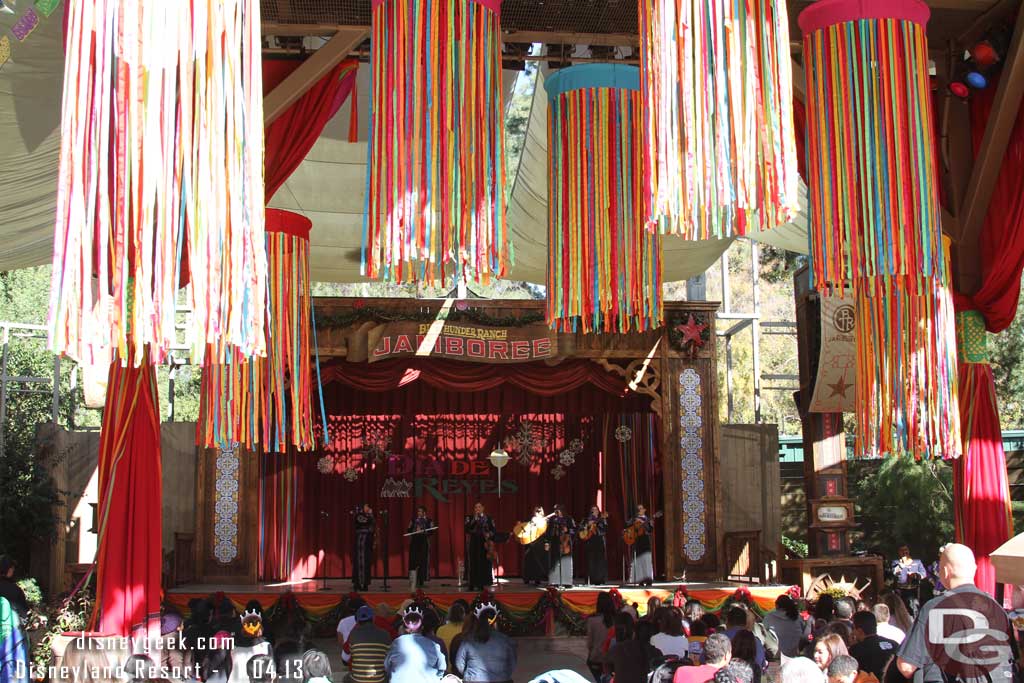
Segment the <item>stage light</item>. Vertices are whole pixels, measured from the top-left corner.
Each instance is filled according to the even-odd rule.
[[[977,89],[984,89],[987,85],[987,80],[983,74],[977,71],[969,71],[965,78],[966,84],[972,88]]]
[[[497,469],[498,491],[498,497],[501,497],[501,469],[508,464],[510,457],[506,451],[500,447],[499,447],[492,451],[488,458],[491,464]]]
[[[972,47],[969,52],[971,60],[981,69],[986,69],[990,67],[999,60],[999,54],[990,41],[984,40]]]
[[[960,98],[965,99],[968,97],[969,91],[966,85],[961,82],[951,82],[948,87],[951,93]]]

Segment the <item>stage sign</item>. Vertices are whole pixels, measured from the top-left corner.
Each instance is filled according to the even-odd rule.
[[[379,493],[380,498],[414,498],[419,500],[428,495],[440,502],[447,503],[453,496],[469,496],[475,498],[480,496],[499,493],[499,488],[494,469],[486,460],[456,460],[446,461],[427,458],[419,459],[403,455],[391,455],[387,463],[387,478]],[[518,492],[518,485],[513,481],[506,479],[500,482],[500,492],[509,496]]]
[[[816,379],[809,412],[820,413],[855,412],[855,394],[856,352],[854,333],[856,314],[852,293],[847,292],[845,297],[821,295],[820,337],[821,341]]]
[[[544,324],[532,324],[519,327],[494,327],[462,323],[441,322],[425,323],[399,321],[374,326],[367,331],[367,360],[371,362],[403,356],[421,356],[442,357],[474,362],[493,363],[517,363],[548,359],[557,356],[557,336]]]

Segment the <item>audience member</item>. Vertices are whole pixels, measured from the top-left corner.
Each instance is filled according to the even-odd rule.
[[[449,610],[446,622],[438,628],[437,635],[444,642],[447,653],[452,653],[452,640],[462,631],[463,623],[469,608],[468,603],[463,599],[459,599],[454,602]]]
[[[818,640],[815,644],[813,657],[814,661],[818,666],[820,671],[824,673],[832,660],[839,655],[847,655],[849,654],[846,644],[840,636],[834,633],[830,633]]]
[[[821,670],[814,661],[805,657],[797,657],[789,660],[782,665],[779,677],[780,683],[824,683],[825,678]]]
[[[697,599],[688,599],[684,606],[684,616],[691,627],[696,622],[701,621],[701,620],[705,613],[703,606]]]
[[[649,643],[634,637],[634,630],[642,624],[635,624],[629,614],[621,613],[616,617],[615,628],[615,643],[608,652],[606,663],[607,670],[614,675],[615,683],[646,683],[652,662],[662,654]],[[650,624],[643,624],[649,628]]]
[[[775,632],[778,639],[781,654],[787,657],[794,657],[798,655],[803,642],[805,642],[810,634],[809,624],[800,615],[795,601],[788,594],[780,594],[775,601],[775,609],[765,615],[764,625]]]
[[[437,611],[428,607],[423,610],[423,624],[421,628],[421,633],[424,637],[438,645],[447,663],[449,656],[447,645],[437,634],[438,627],[440,626],[440,618]]]
[[[27,615],[29,608],[28,602],[24,592],[14,579],[17,568],[17,563],[7,555],[0,555],[0,597],[6,598],[17,613],[20,619],[24,620]]]
[[[464,619],[462,631],[452,639],[452,645],[449,651],[449,668],[452,673],[462,677],[462,672],[457,669],[455,665],[457,653],[463,641],[469,637],[475,631],[476,623],[476,617],[474,613],[469,612]]]
[[[728,611],[726,615],[726,629],[725,634],[733,641],[736,634],[741,631],[749,631],[749,612],[745,607],[739,604],[734,604]],[[763,669],[767,661],[766,651],[760,640],[755,639],[756,653],[754,664],[755,668]]]
[[[516,646],[513,641],[494,627],[498,614],[496,605],[484,604],[475,611],[476,623],[473,632],[464,638],[455,657],[455,668],[462,673],[463,683],[503,683],[512,681],[517,662]]]
[[[829,664],[826,672],[829,683],[854,683],[858,676],[858,663],[856,659],[849,655],[839,655],[832,660]]]
[[[832,634],[839,636],[843,641],[847,648],[853,643],[852,634],[852,627],[851,623],[837,620],[830,623],[823,629],[819,637],[823,637]]]
[[[899,628],[890,623],[891,616],[889,608],[885,603],[880,603],[875,605],[872,611],[876,618],[877,628],[878,635],[893,641],[898,644],[903,642],[905,638],[905,633]]]
[[[748,662],[742,660],[734,659],[727,665],[717,670],[711,680],[715,683],[751,683],[759,678],[755,669],[752,668]]]
[[[900,629],[904,634],[908,633],[912,626],[913,620],[902,598],[896,593],[892,591],[884,591],[880,597],[880,601],[888,607],[890,612],[890,618],[889,623]]]
[[[674,607],[662,608],[655,623],[658,628],[658,632],[650,638],[650,644],[667,656],[671,655],[681,658],[686,658],[689,653],[689,646],[688,641],[684,633],[682,615],[680,610]]]
[[[688,637],[689,647],[689,656],[692,664],[700,664],[704,656],[704,646],[708,636],[708,632],[706,624],[699,620],[692,623],[690,629],[690,633]]]
[[[600,680],[604,667],[605,657],[603,648],[609,634],[614,626],[616,613],[613,599],[609,593],[603,591],[597,596],[596,613],[587,618],[585,623],[587,652],[587,665],[596,680]]]
[[[269,655],[263,654],[257,654],[250,657],[246,663],[245,668],[248,678],[249,683],[270,683],[275,680],[276,676],[273,659]]]
[[[206,650],[204,658],[199,667],[200,679],[205,683],[227,683],[231,675],[233,662],[231,656],[230,637],[225,631],[224,636],[224,646],[218,648],[215,644],[218,639],[214,639]]]
[[[231,653],[232,663],[232,669],[228,679],[230,683],[245,683],[247,674],[251,678],[248,663],[254,656],[266,656],[272,660],[273,652],[269,643],[263,636],[263,627],[261,614],[257,609],[249,608],[239,619],[240,627],[236,633]],[[276,676],[275,672],[271,671],[268,675]],[[259,680],[269,680],[264,677]]]
[[[302,671],[304,683],[331,683],[333,679],[333,674],[331,665],[327,654],[320,650],[316,649],[309,649],[302,655]]]
[[[344,648],[350,654],[349,674],[346,678],[346,683],[383,683],[386,679],[384,664],[392,639],[389,633],[374,623],[375,616],[373,609],[364,604],[356,612],[356,626],[352,629]]]
[[[835,616],[835,599],[830,595],[824,594],[819,596],[814,608],[814,616],[815,620],[823,620],[826,624],[834,620]]]
[[[705,683],[713,678],[716,672],[727,665],[731,661],[732,653],[731,641],[723,634],[711,634],[704,643],[704,655],[706,663],[696,666],[689,666],[677,668],[672,683]]]
[[[644,619],[656,622],[657,624],[659,617],[659,612],[663,607],[662,599],[656,596],[652,596],[648,598]]]
[[[422,610],[417,605],[410,605],[404,612],[402,619],[402,626],[405,633],[393,641],[385,659],[385,670],[388,674],[390,683],[420,683],[441,678],[445,673],[447,665],[442,649],[443,642],[436,642],[423,635],[424,617]]]
[[[853,644],[848,653],[857,660],[860,670],[873,674],[881,682],[886,667],[898,649],[898,643],[882,637],[877,634],[877,624],[874,614],[868,611],[862,611],[855,614],[853,618]]]
[[[834,609],[835,615],[835,620],[847,623],[850,623],[855,610],[855,603],[850,597],[844,597],[836,600]]]
[[[743,630],[739,630],[732,639],[732,662],[741,661],[749,665],[752,669],[753,683],[760,683],[764,667],[756,663],[757,648],[756,650],[757,640],[751,631]]]
[[[305,676],[303,656],[304,651],[300,644],[296,641],[289,640],[278,643],[274,650],[274,662],[276,678],[283,681],[298,682],[303,681]]]

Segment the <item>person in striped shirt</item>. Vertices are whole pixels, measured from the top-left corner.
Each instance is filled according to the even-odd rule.
[[[356,626],[352,629],[344,648],[350,654],[349,673],[345,680],[346,683],[384,683],[387,678],[384,665],[392,640],[390,634],[374,624],[374,610],[365,604],[356,611]]]

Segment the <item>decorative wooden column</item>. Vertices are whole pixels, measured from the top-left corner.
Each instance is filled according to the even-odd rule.
[[[256,584],[257,578],[259,535],[259,464],[257,458],[264,456],[240,447],[230,448],[200,448],[196,476],[196,519],[195,562],[197,581],[201,583],[240,584]]]

